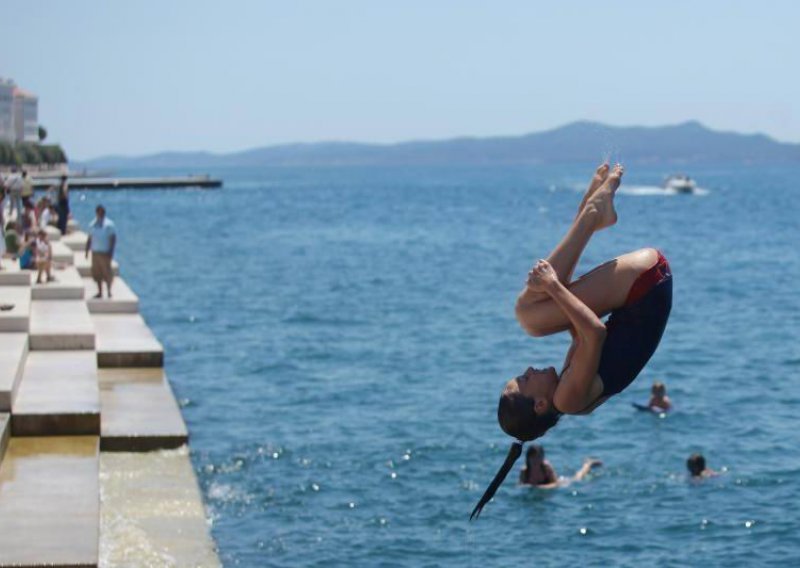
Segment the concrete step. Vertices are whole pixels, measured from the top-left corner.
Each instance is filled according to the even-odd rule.
[[[98,367],[163,367],[163,348],[139,314],[92,314],[91,318],[96,331],[97,345],[97,361]]]
[[[170,559],[170,566],[215,567],[220,566],[209,531],[209,526],[187,448],[141,453],[100,453],[100,481],[102,498],[100,512],[101,525],[100,538],[101,555],[108,566],[164,566],[164,559]]]
[[[45,227],[49,242],[57,242],[62,240],[62,236],[60,230],[54,226],[49,225]]]
[[[75,252],[73,256],[73,264],[78,270],[82,277],[91,277],[91,252],[87,259],[84,252]],[[116,260],[112,260],[112,270],[115,275],[119,275],[119,266]]]
[[[74,262],[74,251],[60,241],[51,243],[52,255],[52,259],[54,263],[59,264],[72,265]]]
[[[179,447],[188,442],[188,433],[179,408],[163,370],[158,368],[120,368],[116,369],[100,369],[98,373],[101,407],[101,451],[146,451]]]
[[[70,218],[68,219],[67,228],[67,233],[70,233],[75,232],[80,230],[80,223],[76,220],[74,218]]]
[[[13,436],[84,435],[100,435],[100,401],[95,356],[93,351],[79,351],[33,351],[28,354],[21,382],[12,407]]]
[[[93,298],[97,293],[97,284],[90,278],[84,278],[83,283],[85,291],[84,294],[90,313],[138,313],[139,309],[139,299],[136,295],[121,278],[115,276],[112,286],[113,298],[104,297],[100,299]],[[103,285],[103,294],[107,291],[105,285]]]
[[[11,431],[10,414],[6,413],[0,413],[0,464],[2,464],[10,438]]]
[[[99,561],[99,457],[97,437],[72,437],[12,438],[0,470],[0,566],[97,566]]]
[[[31,301],[31,288],[27,286],[0,286],[0,304],[6,304],[15,306],[12,309],[4,311],[0,311],[0,332],[27,332],[29,328]]]
[[[33,300],[50,300],[59,299],[61,300],[74,299],[80,300],[84,298],[84,287],[83,282],[76,268],[72,266],[67,266],[63,268],[52,270],[52,274],[56,281],[47,283],[36,284],[36,278],[33,279],[31,295]]]
[[[19,261],[8,258],[2,258],[0,261],[0,266],[3,266],[0,270],[0,286],[29,286],[31,283],[31,275],[30,271],[24,270],[20,270],[19,265]]]
[[[31,304],[30,335],[30,350],[57,350],[94,349],[95,343],[95,329],[85,302],[81,300],[33,300]]]
[[[74,251],[84,252],[88,236],[85,232],[78,230],[61,237],[61,242]]]
[[[23,373],[28,352],[28,333],[2,333],[0,337],[0,412],[9,412],[14,402]]]

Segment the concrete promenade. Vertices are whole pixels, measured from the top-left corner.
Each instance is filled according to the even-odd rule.
[[[54,283],[36,285],[34,273],[19,270],[18,263],[3,258],[0,273],[0,303],[14,306],[0,313],[0,566],[220,566],[189,455],[187,430],[163,367],[163,348],[139,314],[139,299],[119,276],[114,281],[114,299],[92,299],[97,289],[88,276],[90,264],[83,259],[86,235],[72,222],[71,232],[62,239],[58,231],[49,231],[56,265]]]

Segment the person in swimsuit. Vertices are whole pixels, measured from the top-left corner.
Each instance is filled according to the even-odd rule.
[[[542,368],[529,367],[523,374],[507,382],[499,400],[498,420],[502,429],[515,439],[503,464],[469,518],[474,519],[494,494],[521,454],[523,443],[543,436],[565,414],[579,415],[588,414],[630,385],[652,356],[661,339],[671,309],[672,293],[672,277],[669,265],[662,253],[652,248],[646,248],[622,255],[597,267],[573,282],[572,275],[580,256],[594,233],[615,224],[617,220],[614,198],[624,172],[618,163],[612,170],[604,163],[597,170],[582,201],[571,227],[546,260],[540,260],[529,273],[526,285],[516,301],[516,316],[523,329],[536,338],[566,331],[573,337],[560,374],[554,367]],[[608,314],[605,324],[600,318]]]
[[[718,476],[718,472],[712,470],[706,466],[706,461],[703,455],[695,453],[688,458],[686,464],[692,479],[699,479]]]
[[[572,482],[583,480],[593,468],[602,465],[601,460],[587,458],[580,469],[570,478],[559,478],[551,463],[545,459],[544,447],[533,443],[526,452],[526,465],[520,472],[519,484],[530,485],[542,489],[552,489],[568,485]]]

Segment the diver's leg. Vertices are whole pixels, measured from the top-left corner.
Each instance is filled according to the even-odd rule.
[[[567,233],[547,258],[562,283],[568,284],[579,258],[595,231],[613,225],[616,221],[617,217],[613,204],[613,199],[624,171],[619,164],[614,169],[596,189],[592,187],[598,176],[603,174],[604,165],[597,169],[597,175],[592,181],[585,197],[585,201]],[[519,296],[516,307],[518,319],[522,322],[526,311],[531,309],[537,302],[549,300],[547,294],[531,290],[526,287]]]
[[[600,317],[624,305],[631,287],[639,276],[654,266],[658,260],[658,252],[652,248],[644,248],[618,257],[597,267],[570,284],[568,289]],[[568,318],[552,300],[538,301],[524,313],[524,318],[518,316],[521,325],[530,334],[536,336],[550,335],[568,329],[570,325]]]

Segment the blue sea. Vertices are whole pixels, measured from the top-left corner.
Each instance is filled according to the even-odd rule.
[[[568,166],[263,168],[210,171],[226,180],[223,190],[73,192],[73,213],[85,224],[100,201],[119,228],[118,254],[123,276],[140,297],[142,313],[166,349],[166,368],[191,433],[192,456],[222,560],[226,566],[588,566],[787,566],[800,564],[800,272],[798,212],[800,168],[693,167],[690,172],[704,190],[694,195],[673,195],[657,188],[668,169],[629,166],[617,200],[619,224],[594,236],[580,263],[578,274],[613,256],[648,245],[663,249],[674,272],[674,307],[661,346],[639,379],[589,417],[567,417],[541,440],[557,473],[570,476],[589,455],[605,462],[590,479],[551,491],[518,487],[516,481],[520,463],[477,522],[468,522],[470,512],[505,457],[510,440],[496,425],[496,405],[503,383],[529,366],[560,366],[568,344],[567,337],[530,338],[517,326],[512,307],[533,261],[546,255],[568,228],[593,166]],[[665,416],[636,412],[630,403],[645,402],[653,380],[664,381],[676,409]],[[721,475],[697,484],[687,480],[685,460],[700,451]],[[122,172],[132,174],[186,174],[164,170]]]

